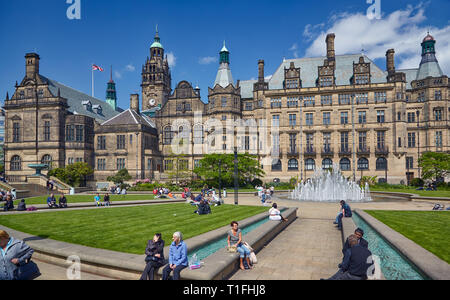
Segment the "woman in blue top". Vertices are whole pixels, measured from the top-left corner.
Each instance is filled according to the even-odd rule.
[[[181,271],[188,266],[187,247],[183,240],[181,232],[175,232],[173,235],[173,242],[170,247],[169,252],[169,264],[164,268],[163,273],[163,280],[168,280],[171,272],[173,271],[173,280],[179,280]]]

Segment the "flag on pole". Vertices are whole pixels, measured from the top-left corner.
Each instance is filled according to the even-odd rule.
[[[98,66],[94,64],[92,66],[93,71],[98,70],[102,72],[105,70],[99,66]]]

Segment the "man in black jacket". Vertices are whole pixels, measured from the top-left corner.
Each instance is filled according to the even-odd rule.
[[[339,266],[339,271],[327,280],[366,280],[368,275],[368,270],[373,264],[373,260],[371,259],[372,253],[368,249],[363,247],[358,243],[358,239],[356,235],[351,235],[348,239],[349,244],[350,248],[346,250],[343,261]]]
[[[363,238],[364,232],[361,228],[357,228],[354,233],[357,236],[359,245],[367,249],[368,249],[368,242]],[[346,251],[351,248],[350,247],[348,239],[348,237],[344,245],[342,252],[345,256]]]

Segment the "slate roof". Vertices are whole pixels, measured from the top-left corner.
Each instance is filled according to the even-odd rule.
[[[54,96],[58,96],[58,88],[60,91],[61,97],[67,99],[69,107],[68,109],[71,113],[88,116],[93,118],[100,122],[103,122],[119,114],[123,110],[118,108],[118,111],[116,111],[107,103],[99,99],[95,98],[62,84],[58,82],[40,75],[43,82],[48,82],[49,87],[50,91]],[[92,108],[91,110],[87,110],[83,104],[84,103],[90,103]],[[97,113],[93,108],[101,106],[101,114]]]
[[[318,77],[318,67],[323,65],[326,58],[324,55],[323,57],[290,59],[284,60],[275,72],[269,81],[269,90],[279,89],[283,89],[284,73],[284,69],[290,67],[290,63],[293,62],[296,68],[301,68],[301,74],[302,86],[305,88],[316,87],[316,81]],[[353,62],[358,63],[361,54],[356,54],[352,55],[336,55],[336,69],[335,73],[336,79],[336,85],[350,85],[353,74]],[[364,62],[371,62],[371,83],[381,83],[386,82],[387,73],[379,68],[374,62],[364,55]],[[253,84],[257,81],[251,80],[240,82],[242,98],[253,98]]]
[[[156,128],[155,124],[147,117],[143,115],[141,115],[134,110],[130,109],[128,109],[101,124],[101,126],[116,125],[121,125],[140,124],[148,126],[152,128]]]
[[[396,72],[400,72],[405,73],[406,77],[406,89],[411,89],[411,82],[415,80],[416,80],[417,75],[418,71],[418,68],[413,68],[415,69],[410,69],[396,70]]]
[[[231,84],[235,85],[234,84],[230,68],[228,63],[222,63],[219,68],[214,85],[215,87],[218,83],[221,87],[225,88],[229,86]]]
[[[416,80],[421,80],[431,76],[432,77],[439,77],[443,76],[443,73],[437,61],[428,61],[430,62],[421,63],[421,64],[417,73],[417,77]]]

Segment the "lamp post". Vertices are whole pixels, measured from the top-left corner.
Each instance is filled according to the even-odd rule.
[[[354,112],[354,102],[355,94],[352,94],[351,99],[352,118],[352,145],[353,149],[352,151],[353,167],[353,181],[356,182],[356,152],[355,135],[356,137],[355,131]]]
[[[218,163],[219,171],[219,202],[222,203],[222,190],[221,173],[221,165],[222,161],[220,158]]]
[[[420,127],[419,129],[420,123],[419,125],[420,110],[416,111],[417,119],[417,130],[418,128],[417,135],[417,150],[418,156],[417,160],[418,172],[418,178],[420,178],[421,177],[419,164],[420,154]]]
[[[304,163],[302,159],[302,155],[303,139],[303,121],[302,108],[303,104],[302,101],[302,97],[299,97],[300,111],[300,116],[299,120],[300,124],[300,138],[299,136],[300,142],[299,156],[300,174],[300,182],[304,181],[303,180],[303,169]]]
[[[136,133],[136,180],[140,179],[138,177],[138,151],[139,153],[138,148],[139,141],[138,137],[139,139],[139,134],[141,133],[137,132]]]
[[[238,190],[239,186],[238,177],[238,152],[237,147],[235,147],[234,152],[234,204],[237,205],[238,205]]]

